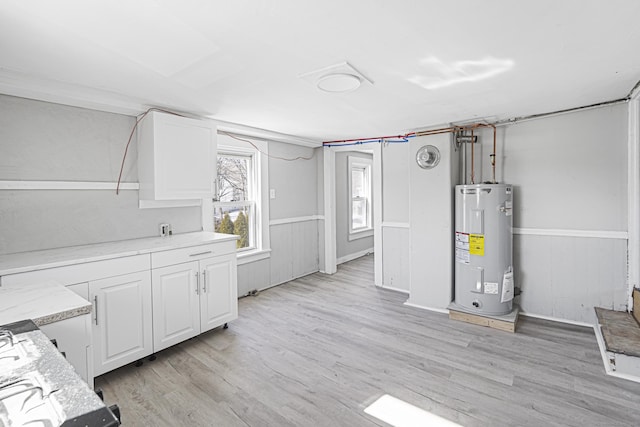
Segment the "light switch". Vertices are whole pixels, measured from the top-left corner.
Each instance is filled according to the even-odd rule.
[[[276,197],[276,190],[274,189],[270,189],[270,199],[275,199]]]

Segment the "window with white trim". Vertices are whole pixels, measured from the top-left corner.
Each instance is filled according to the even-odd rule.
[[[249,251],[259,248],[257,236],[257,202],[257,188],[258,180],[257,175],[256,154],[243,151],[219,151],[217,158],[217,193],[213,203],[213,212],[214,230],[219,233],[236,234],[240,236],[237,245],[238,251]]]
[[[371,159],[352,156],[348,156],[348,175],[349,197],[350,202],[349,211],[349,233],[351,237],[356,238],[371,235],[373,229],[371,196],[372,194],[371,175],[372,163]]]

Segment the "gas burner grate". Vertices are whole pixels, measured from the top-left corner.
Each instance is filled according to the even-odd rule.
[[[10,331],[6,329],[0,328],[0,367],[9,369],[11,364],[18,363],[27,362],[26,357],[27,355],[21,341]]]
[[[35,375],[26,375],[28,376],[10,380],[0,384],[0,421],[5,425],[9,427],[16,426],[59,426],[63,419],[57,402],[52,395],[53,391],[47,389],[43,381],[39,380]]]
[[[14,334],[11,331],[4,328],[0,328],[0,353],[7,350],[8,349],[12,348],[14,346],[16,342]]]

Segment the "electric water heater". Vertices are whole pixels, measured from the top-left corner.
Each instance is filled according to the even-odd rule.
[[[512,186],[504,184],[473,184],[455,186],[455,303],[468,311],[491,315],[504,315],[511,312],[514,293],[514,286],[512,260]]]

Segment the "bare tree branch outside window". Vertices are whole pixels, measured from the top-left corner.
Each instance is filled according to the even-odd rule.
[[[217,161],[217,165],[218,189],[217,200],[226,202],[235,201],[243,201],[248,200],[247,163],[249,159],[226,156],[218,156]]]
[[[252,181],[250,179],[252,157],[248,156],[227,154],[219,154],[217,158],[217,195],[214,205],[214,228],[216,232],[239,235],[240,239],[236,242],[239,249],[250,249],[255,247],[254,231],[255,227],[254,202],[250,198],[251,191],[250,186]]]

